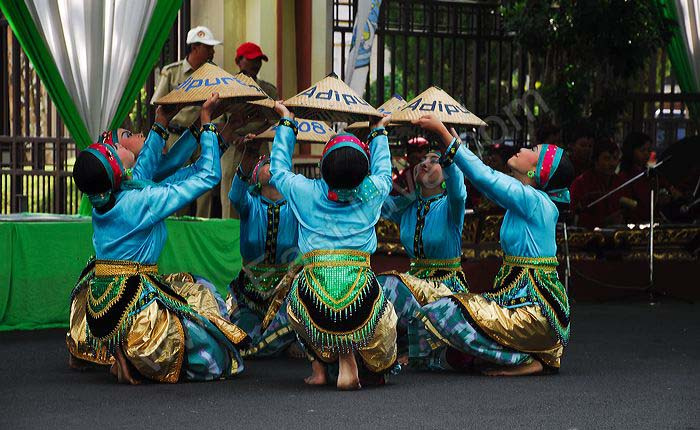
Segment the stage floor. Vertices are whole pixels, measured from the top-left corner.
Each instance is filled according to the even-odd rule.
[[[700,428],[700,305],[667,302],[659,304],[583,304],[573,306],[572,343],[565,353],[560,375],[511,379],[451,374],[432,374],[407,371],[391,379],[388,386],[351,393],[338,392],[331,388],[314,388],[303,386],[302,379],[308,371],[305,361],[284,359],[247,362],[246,372],[236,379],[218,382],[171,385],[148,384],[137,387],[117,385],[105,371],[75,372],[67,369],[63,330],[0,333],[0,399],[2,428],[197,428],[201,429],[232,428],[552,428],[560,429],[615,428]]]

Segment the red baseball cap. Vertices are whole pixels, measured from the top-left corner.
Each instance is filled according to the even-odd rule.
[[[268,57],[263,53],[259,45],[251,42],[245,42],[238,47],[236,51],[236,58],[243,56],[244,57],[249,60],[253,60],[261,57],[264,61],[268,61]]]

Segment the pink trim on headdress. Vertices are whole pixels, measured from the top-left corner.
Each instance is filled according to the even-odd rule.
[[[251,178],[253,184],[258,184],[258,177],[259,169],[266,164],[270,164],[270,158],[266,155],[262,155],[264,156],[261,156],[254,168],[252,173]]]
[[[408,145],[415,146],[419,148],[424,146],[429,145],[429,141],[426,138],[422,137],[415,137],[409,140],[408,141]]]
[[[368,159],[370,158],[370,153],[369,146],[365,143],[361,141],[353,135],[349,134],[339,134],[330,139],[327,144],[326,144],[322,153],[321,158],[324,159],[327,153],[335,146],[341,143],[345,142],[355,144],[361,150],[365,153]]]
[[[116,143],[114,140],[113,131],[104,131],[101,136],[100,143],[108,145],[113,147],[116,148]]]
[[[89,147],[87,147],[97,151],[104,156],[111,168],[113,173],[114,180],[114,184],[113,189],[119,189],[120,184],[122,179],[123,172],[121,168],[120,161],[116,158],[114,154],[105,144],[101,143],[91,144]]]
[[[555,145],[547,145],[546,151],[543,157],[542,163],[539,174],[539,182],[540,186],[545,186],[549,180],[553,163],[555,158],[556,153],[559,148]]]

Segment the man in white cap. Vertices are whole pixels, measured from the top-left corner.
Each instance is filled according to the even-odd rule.
[[[190,76],[196,70],[205,63],[212,61],[215,53],[214,47],[222,43],[215,39],[213,34],[209,28],[202,26],[193,27],[188,33],[186,41],[187,45],[187,55],[185,59],[167,65],[162,68],[151,102],[152,104],[158,99],[164,96],[173,90]],[[168,128],[170,133],[166,148],[170,147],[179,137],[199,116],[200,107],[196,106],[184,107],[171,121]],[[207,192],[197,199],[197,205],[196,216],[208,218],[211,214],[211,192]],[[186,209],[178,215],[188,214]]]

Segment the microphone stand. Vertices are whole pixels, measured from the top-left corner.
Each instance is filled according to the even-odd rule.
[[[654,282],[654,213],[655,209],[654,194],[654,186],[650,186],[650,223],[649,246],[649,285],[646,290],[653,294]],[[658,168],[671,158],[670,156],[650,167],[647,167],[646,171],[640,173],[601,197],[595,200],[586,206],[587,209],[600,202],[610,197],[611,195],[635,182],[644,176],[652,176],[652,174],[656,174],[656,169]]]

